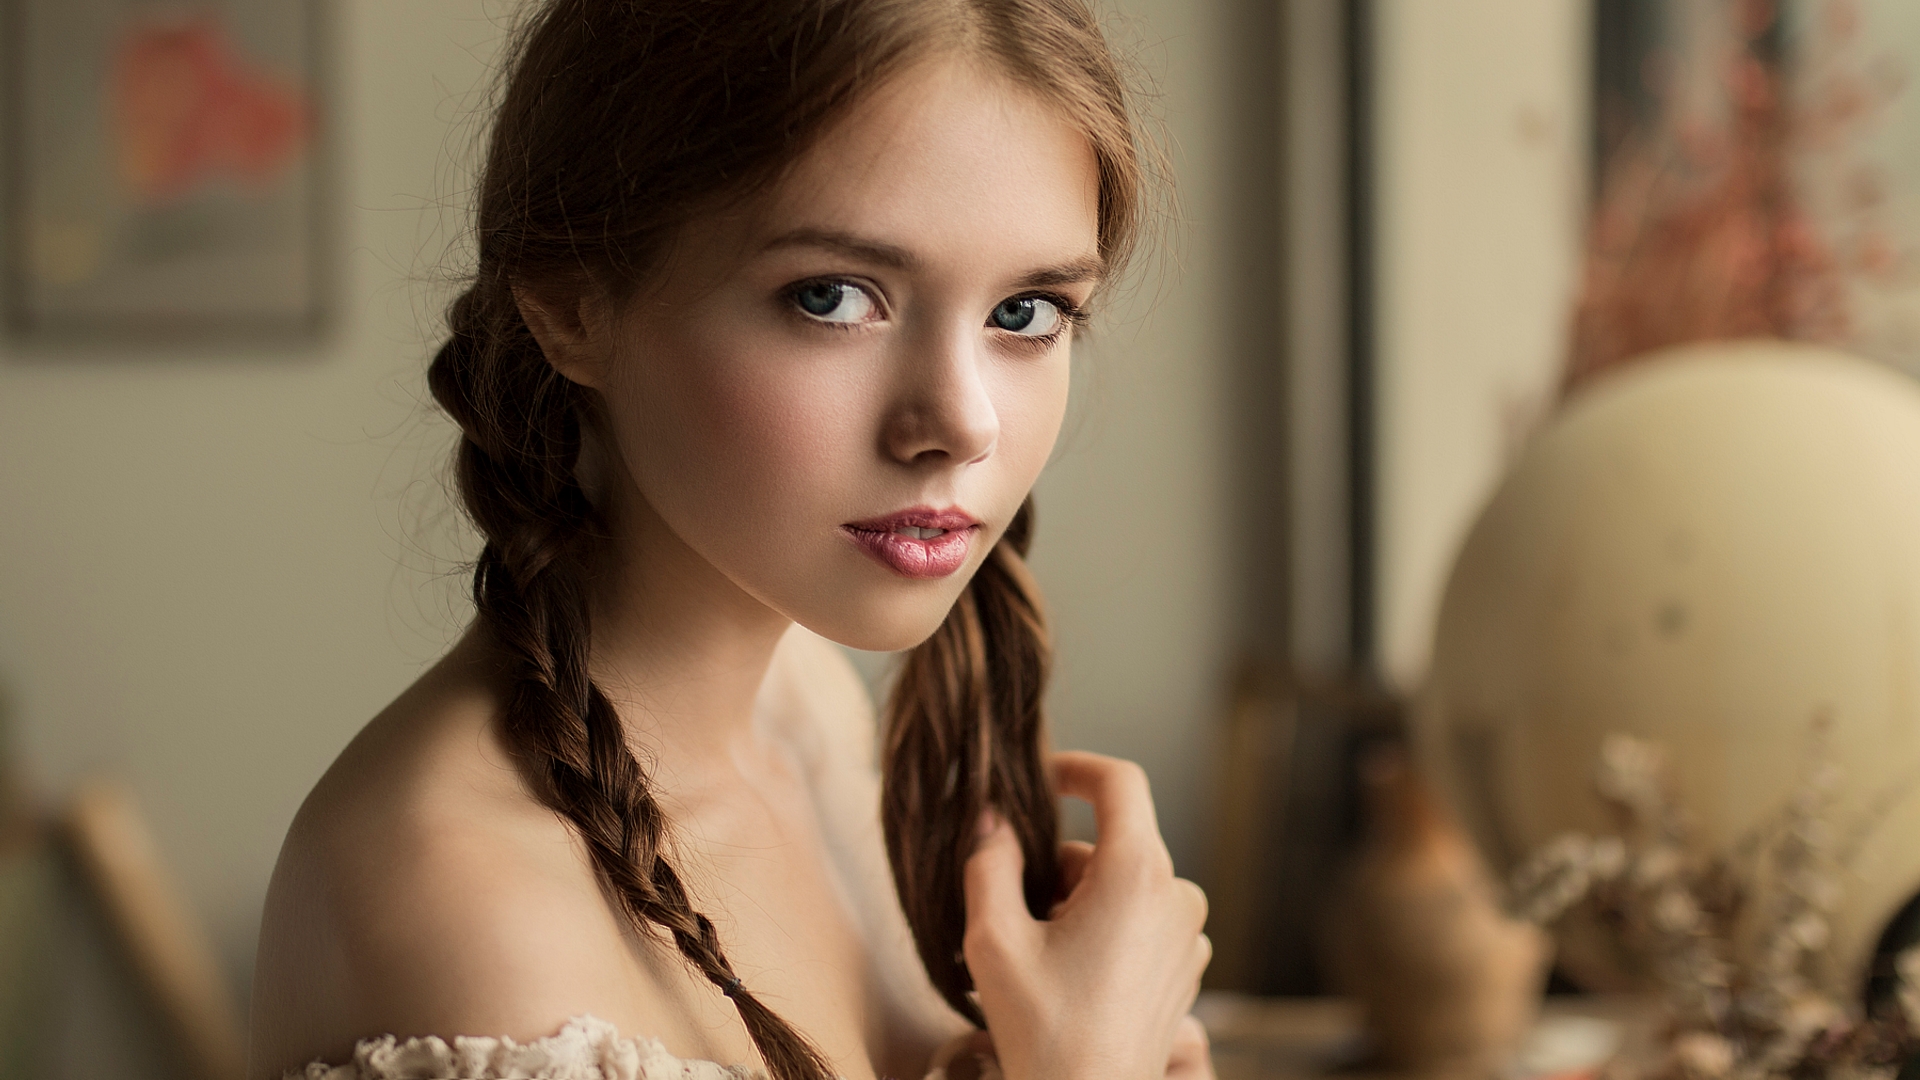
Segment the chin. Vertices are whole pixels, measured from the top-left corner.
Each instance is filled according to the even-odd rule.
[[[841,595],[831,609],[800,613],[794,620],[819,635],[847,647],[867,651],[893,652],[911,649],[928,639],[941,625],[962,590],[944,582],[937,589],[924,586],[910,590],[890,588],[870,591],[866,596]]]

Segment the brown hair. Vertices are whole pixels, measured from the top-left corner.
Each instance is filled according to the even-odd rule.
[[[640,286],[681,224],[723,199],[747,197],[774,181],[855,100],[912,63],[946,49],[982,58],[1057,107],[1086,134],[1099,166],[1098,245],[1111,271],[1125,261],[1142,215],[1140,156],[1119,70],[1084,0],[548,0],[516,34],[478,192],[476,275],[449,311],[450,335],[428,372],[433,395],[465,433],[455,463],[460,500],[485,541],[472,579],[478,619],[502,658],[510,687],[500,725],[539,797],[579,830],[598,872],[639,928],[663,931],[692,965],[735,1001],[749,1034],[777,1080],[824,1080],[832,1071],[817,1051],[735,978],[711,921],[696,911],[664,847],[665,820],[610,701],[589,678],[589,576],[606,533],[575,472],[594,402],[548,364],[517,309],[514,288],[617,296]],[[1026,851],[1028,904],[1042,916],[1056,897],[1056,812],[1043,768],[1042,700],[1049,646],[1039,598],[1023,562],[1033,517],[1025,505],[939,629],[912,653],[887,708],[883,823],[899,895],[932,982],[957,1010],[982,1024],[959,953],[964,922],[961,874],[978,814],[991,805],[1013,823]]]

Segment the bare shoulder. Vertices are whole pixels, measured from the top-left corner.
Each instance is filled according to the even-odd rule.
[[[551,1034],[572,1016],[590,1012],[631,1033],[663,1037],[672,1051],[689,1058],[737,1052],[724,1038],[728,1026],[704,1022],[700,990],[655,944],[635,936],[607,902],[582,846],[566,824],[532,797],[494,732],[496,702],[475,649],[464,645],[422,678],[358,735],[314,789],[291,826],[269,889],[255,979],[250,1074],[264,1080],[311,1060],[344,1061],[358,1039],[379,1035],[507,1035],[523,1040]],[[724,1045],[709,1045],[708,1035],[717,1031]]]

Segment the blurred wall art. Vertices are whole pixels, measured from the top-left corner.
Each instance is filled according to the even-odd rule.
[[[10,332],[28,338],[179,342],[232,336],[304,338],[320,329],[324,308],[315,4],[310,0],[242,0],[184,5],[143,0],[5,0],[6,186],[5,315]]]

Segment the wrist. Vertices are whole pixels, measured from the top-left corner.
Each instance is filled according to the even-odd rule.
[[[1050,1053],[1013,1060],[1001,1056],[997,1062],[1003,1080],[1163,1080],[1161,1071],[1145,1071],[1111,1053],[1102,1053],[1090,1047],[1063,1048]]]

